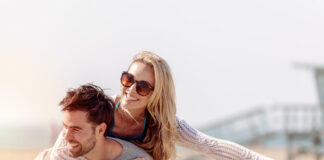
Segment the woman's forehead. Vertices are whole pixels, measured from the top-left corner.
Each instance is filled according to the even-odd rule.
[[[154,71],[152,67],[144,63],[140,62],[136,62],[132,64],[127,72],[135,76],[135,80],[141,81],[139,80],[144,80],[150,82],[152,84],[154,84],[155,81],[154,76]]]

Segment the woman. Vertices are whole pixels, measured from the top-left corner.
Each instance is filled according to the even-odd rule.
[[[143,148],[155,158],[153,159],[162,160],[174,159],[176,151],[175,143],[210,156],[216,159],[228,160],[237,159],[252,159],[257,160],[266,159],[270,159],[247,149],[234,143],[209,137],[198,131],[192,128],[184,121],[176,117],[175,90],[172,76],[168,65],[165,60],[151,52],[145,51],[136,55],[129,67],[127,72],[123,72],[121,78],[121,94],[115,97],[115,106],[114,123],[110,130],[110,136],[128,140]]]
[[[130,65],[127,72],[122,72],[121,83],[121,95],[116,97],[116,108],[114,120],[115,123],[111,129],[110,136],[130,140],[145,149],[156,159],[168,159],[175,155],[175,143],[178,136],[176,116],[175,91],[173,80],[168,65],[163,59],[152,53],[148,52],[142,52],[134,57],[133,61]]]
[[[115,124],[111,129],[110,136],[116,137],[129,140],[135,140],[135,143],[145,149],[156,159],[166,160],[175,157],[175,141],[183,146],[211,156],[218,159],[267,159],[267,158],[236,144],[227,141],[219,140],[207,136],[192,128],[182,120],[176,119],[175,89],[170,69],[165,60],[151,52],[144,51],[136,55],[129,67],[127,72],[123,72],[121,79],[121,95],[116,98]]]

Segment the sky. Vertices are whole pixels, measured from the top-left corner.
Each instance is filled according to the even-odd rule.
[[[313,76],[310,70],[296,67],[295,63],[304,64],[324,64],[324,2],[319,0],[278,0],[266,1],[262,0],[196,1],[181,0],[175,1],[168,0],[160,1],[139,0],[135,1],[71,0],[67,1],[61,0],[52,1],[36,0],[25,1],[21,0],[0,0],[0,86],[0,125],[46,125],[54,121],[59,121],[62,115],[58,104],[69,88],[74,88],[86,83],[93,83],[107,89],[110,94],[118,94],[120,89],[119,79],[122,71],[126,70],[134,55],[143,50],[152,51],[165,59],[171,68],[176,88],[177,114],[193,126],[202,126],[260,107],[268,107],[274,104],[282,104],[299,103],[314,104],[318,102]]]

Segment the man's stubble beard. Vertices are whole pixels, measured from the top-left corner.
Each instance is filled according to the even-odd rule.
[[[69,156],[74,157],[84,156],[84,155],[88,153],[95,147],[96,143],[96,141],[95,136],[90,137],[82,146],[82,144],[78,142],[76,143],[79,143],[79,150],[75,152],[72,152],[68,151]]]

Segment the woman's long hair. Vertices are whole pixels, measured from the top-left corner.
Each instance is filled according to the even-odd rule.
[[[134,142],[139,146],[143,148],[155,158],[153,159],[166,160],[175,158],[175,143],[178,137],[176,115],[175,90],[174,84],[170,69],[166,61],[157,55],[148,51],[144,51],[137,54],[134,58],[130,66],[135,62],[139,62],[143,63],[152,67],[154,71],[155,83],[154,90],[150,98],[146,108],[147,112],[147,129],[146,136],[142,142]]]

